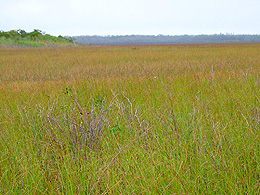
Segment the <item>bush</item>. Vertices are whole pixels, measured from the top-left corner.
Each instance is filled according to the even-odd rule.
[[[28,33],[24,30],[21,29],[17,30],[12,30],[7,32],[1,31],[0,32],[0,45],[2,46],[7,44],[17,47],[15,46],[20,46],[25,47],[23,46],[32,47],[37,47],[53,45],[69,44],[73,43],[73,39],[69,38],[63,37],[60,35],[57,37],[46,34],[42,31],[37,29],[34,29],[34,31]]]

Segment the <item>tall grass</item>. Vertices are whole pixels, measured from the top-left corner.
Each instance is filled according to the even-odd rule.
[[[127,46],[62,48],[14,49],[0,49],[0,164],[0,193],[5,194],[217,194],[258,194],[260,190],[259,143],[260,115],[259,60],[260,44],[219,44],[215,45]]]

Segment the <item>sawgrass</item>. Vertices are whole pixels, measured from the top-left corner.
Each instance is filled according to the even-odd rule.
[[[259,138],[260,120],[259,67],[260,44],[215,44],[207,45],[116,46],[101,46],[66,48],[46,48],[0,49],[0,194],[218,194],[256,194],[260,192],[259,157],[260,142]]]

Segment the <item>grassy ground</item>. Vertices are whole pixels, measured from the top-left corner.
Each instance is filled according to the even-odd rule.
[[[218,44],[216,45],[193,45],[84,47],[72,48],[0,49],[0,194],[6,194],[255,194],[260,193],[260,139],[260,110],[259,65],[260,44]]]

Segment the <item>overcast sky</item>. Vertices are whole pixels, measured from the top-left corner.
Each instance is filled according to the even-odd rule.
[[[160,34],[169,35],[192,34],[207,34],[224,33],[247,34],[260,34],[260,0],[0,0],[0,30],[23,29],[30,32],[34,29],[39,29],[44,31],[49,34],[56,35],[120,35],[133,34],[156,35]]]

